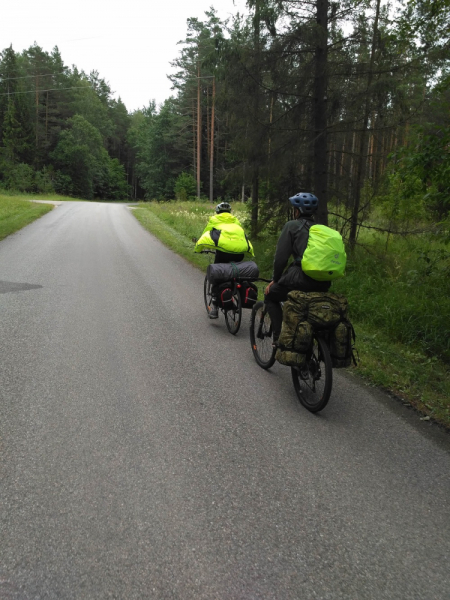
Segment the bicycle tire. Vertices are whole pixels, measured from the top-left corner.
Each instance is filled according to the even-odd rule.
[[[306,366],[303,370],[296,367],[291,367],[291,373],[295,391],[300,402],[307,410],[313,413],[321,411],[327,404],[331,395],[332,385],[332,365],[330,353],[327,343],[320,336],[314,336],[311,347],[307,356]]]
[[[209,282],[207,276],[205,276],[204,285],[204,301],[206,309],[209,317],[212,303],[212,286]]]
[[[236,288],[232,295],[233,305],[234,303],[233,309],[227,310],[225,312],[225,318],[226,326],[228,330],[232,335],[236,335],[240,328],[242,316],[242,308],[240,295],[238,289]]]
[[[250,336],[252,351],[257,364],[262,368],[266,370],[273,366],[275,359],[276,350],[273,345],[273,335],[272,326],[269,314],[265,311],[263,302],[259,301],[253,305],[250,322]],[[264,321],[261,323],[261,316]],[[261,331],[259,331],[261,325]]]

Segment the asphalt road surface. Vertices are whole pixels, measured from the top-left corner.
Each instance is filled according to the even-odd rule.
[[[142,228],[125,205],[66,202],[33,224],[0,242],[0,473],[1,477],[0,599],[218,599],[222,600],[287,599],[450,599],[450,437],[434,425],[420,421],[416,414],[350,376],[337,373],[329,406],[320,415],[312,415],[298,404],[287,368],[276,365],[266,373],[253,360],[248,337],[248,313],[236,338],[227,333],[223,319],[208,321],[203,303],[203,274],[166,248]]]

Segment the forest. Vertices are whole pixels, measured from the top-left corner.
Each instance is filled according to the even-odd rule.
[[[449,124],[450,77],[448,72],[450,0],[414,0],[395,6],[376,0],[347,0],[338,3],[327,0],[248,0],[249,16],[237,15],[223,23],[211,7],[204,20],[188,19],[187,36],[172,64],[176,72],[170,76],[175,93],[158,107],[154,102],[131,114],[96,71],[87,74],[65,65],[57,47],[49,54],[36,44],[19,54],[11,47],[2,50],[0,65],[0,186],[5,190],[51,192],[82,198],[167,200],[200,198],[238,200],[250,203],[252,236],[285,218],[286,198],[299,190],[313,191],[320,199],[320,222],[334,219],[352,246],[374,210],[383,221],[382,228],[399,233],[422,230],[424,221],[437,232],[448,217],[450,191]]]

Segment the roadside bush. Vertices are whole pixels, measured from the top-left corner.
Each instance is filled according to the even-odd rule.
[[[46,194],[47,193],[54,193],[55,190],[52,179],[52,174],[53,176],[52,170],[44,166],[41,171],[36,172],[35,177],[35,187],[37,192]]]
[[[185,172],[182,172],[178,177],[175,182],[174,189],[174,193],[177,200],[180,201],[194,200],[196,196],[196,180],[192,175]]]
[[[4,182],[6,189],[15,190],[22,192],[32,192],[35,188],[35,173],[32,167],[24,163],[20,163],[13,166],[9,166],[4,172]]]

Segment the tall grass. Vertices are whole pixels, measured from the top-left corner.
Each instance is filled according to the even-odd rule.
[[[438,240],[421,237],[397,238],[390,241],[387,250],[385,240],[373,238],[368,249],[357,248],[349,260],[346,277],[335,283],[334,289],[348,296],[353,316],[360,322],[381,330],[393,341],[415,346],[429,356],[435,356],[450,363],[450,280],[449,266],[445,247]]]

